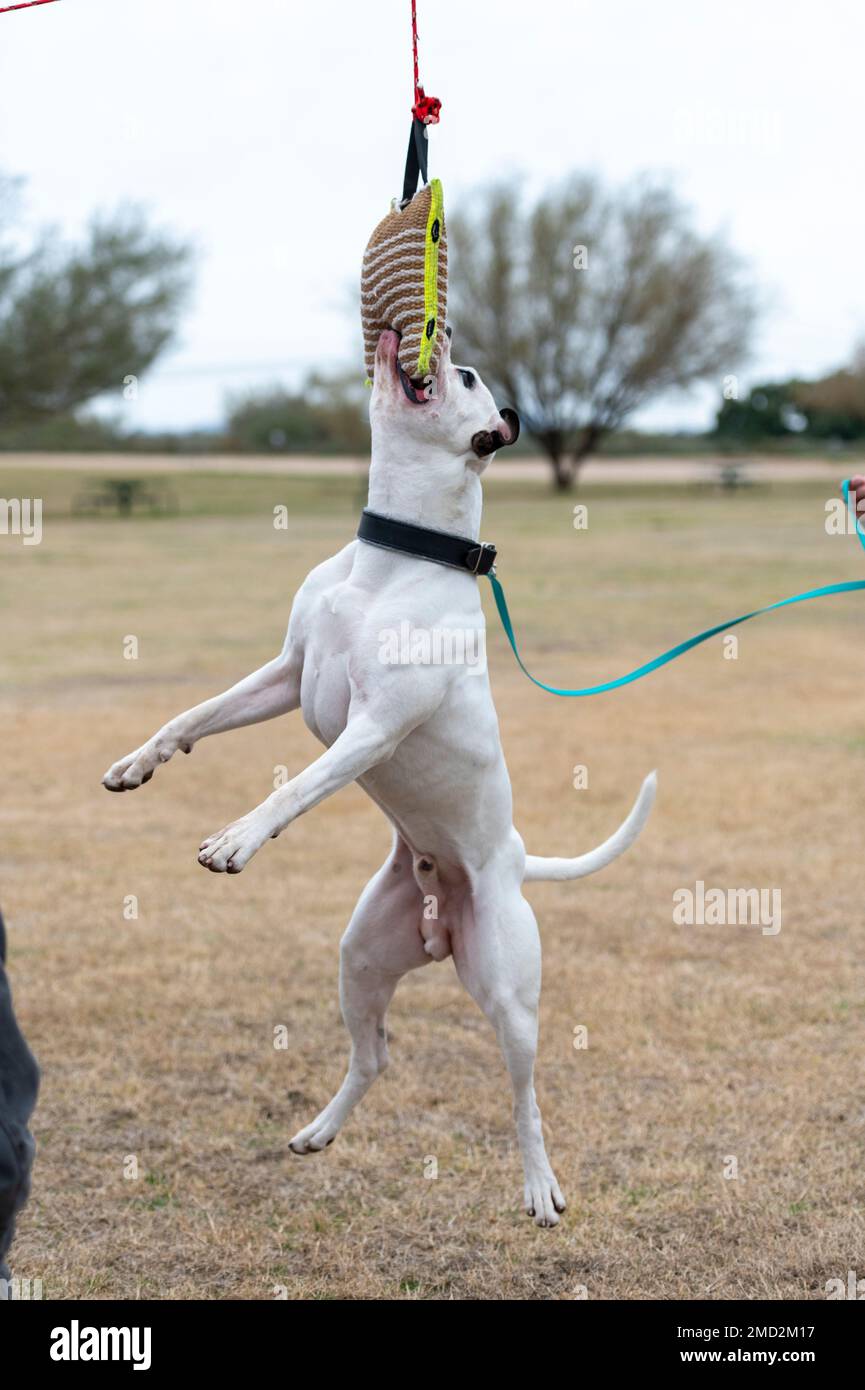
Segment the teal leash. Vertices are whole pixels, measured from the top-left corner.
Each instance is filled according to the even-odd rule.
[[[709,628],[678,644],[654,659],[621,677],[598,685],[580,689],[560,689],[545,684],[530,673],[520,656],[503,588],[492,570],[489,574],[497,608],[504,630],[517,661],[524,674],[538,687],[555,695],[569,697],[581,697],[601,694],[626,686],[659,669],[704,642],[743,623],[767,613],[808,601],[836,594],[865,590],[865,580],[834,583],[797,594]],[[865,551],[865,537],[859,519],[854,510],[856,533]],[[848,479],[841,485],[845,504],[850,511],[849,489],[850,484]]]

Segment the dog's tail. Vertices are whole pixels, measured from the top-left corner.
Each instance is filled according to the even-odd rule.
[[[648,818],[655,798],[657,787],[657,775],[654,770],[645,779],[635,803],[626,819],[613,835],[595,849],[576,858],[569,859],[549,857],[527,856],[524,881],[561,881],[578,879],[604,868],[628,849],[638,837]]]

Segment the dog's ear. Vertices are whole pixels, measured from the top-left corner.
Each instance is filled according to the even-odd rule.
[[[366,371],[372,381],[376,347],[382,332],[391,328],[400,334],[398,359],[407,377],[416,382],[434,374],[438,370],[445,333],[447,298],[447,241],[441,184],[438,179],[423,187],[404,208],[396,204],[373,232],[364,255],[361,282],[361,312],[364,334]]]

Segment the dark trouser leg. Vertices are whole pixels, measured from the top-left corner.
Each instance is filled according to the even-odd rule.
[[[26,1127],[36,1101],[39,1077],[37,1065],[18,1028],[12,1007],[11,992],[5,972],[5,933],[0,916],[0,1298],[7,1298],[10,1273],[5,1260],[13,1239],[15,1218],[29,1195],[34,1143]]]

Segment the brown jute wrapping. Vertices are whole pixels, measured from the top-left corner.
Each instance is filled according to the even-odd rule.
[[[438,366],[445,327],[447,296],[447,241],[440,182],[435,180],[422,188],[402,211],[393,208],[375,229],[365,250],[361,280],[361,305],[366,371],[372,381],[376,346],[381,332],[390,327],[401,334],[399,360],[408,377],[417,379],[434,374]]]

